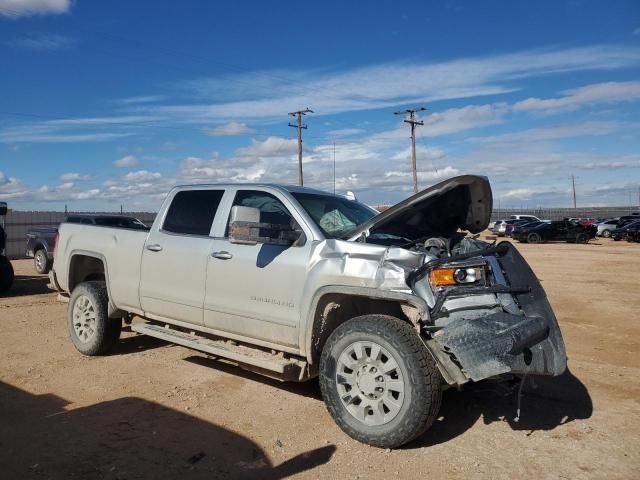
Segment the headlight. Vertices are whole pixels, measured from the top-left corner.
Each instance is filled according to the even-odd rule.
[[[485,265],[479,265],[471,266],[463,265],[458,266],[450,266],[433,269],[429,275],[430,284],[434,287],[444,287],[464,285],[485,285]]]

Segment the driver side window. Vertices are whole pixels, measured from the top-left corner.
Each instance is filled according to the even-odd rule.
[[[260,210],[260,223],[268,223],[276,225],[286,225],[294,228],[297,224],[287,209],[281,201],[273,195],[266,192],[251,190],[239,190],[236,194],[232,206],[243,206],[256,208]],[[229,218],[225,231],[225,238],[229,235]]]

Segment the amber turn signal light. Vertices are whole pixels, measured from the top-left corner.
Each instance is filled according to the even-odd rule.
[[[457,284],[456,280],[454,276],[455,268],[442,268],[440,269],[435,269],[431,271],[429,276],[430,282],[432,286],[452,286]]]

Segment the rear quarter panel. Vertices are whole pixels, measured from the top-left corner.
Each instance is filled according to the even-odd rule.
[[[115,308],[140,310],[139,289],[140,267],[142,250],[149,232],[143,231],[90,225],[68,224],[62,224],[59,231],[58,249],[54,266],[60,286],[66,291],[70,293],[69,285],[71,263],[74,255],[85,255],[94,257],[102,260],[105,266],[105,272],[110,300]]]

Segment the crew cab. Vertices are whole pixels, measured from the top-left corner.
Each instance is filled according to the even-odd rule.
[[[69,297],[68,330],[76,349],[86,355],[102,355],[116,346],[124,322],[135,331],[232,361],[244,368],[284,380],[303,381],[318,376],[323,398],[332,417],[350,437],[385,449],[400,446],[421,434],[437,418],[443,389],[496,377],[528,375],[560,375],[566,368],[565,348],[556,318],[533,271],[511,243],[489,244],[469,235],[486,229],[492,210],[491,188],[486,177],[464,175],[441,182],[380,213],[354,200],[309,188],[264,184],[179,186],[168,194],[149,232],[90,225],[61,224],[51,279]]]

